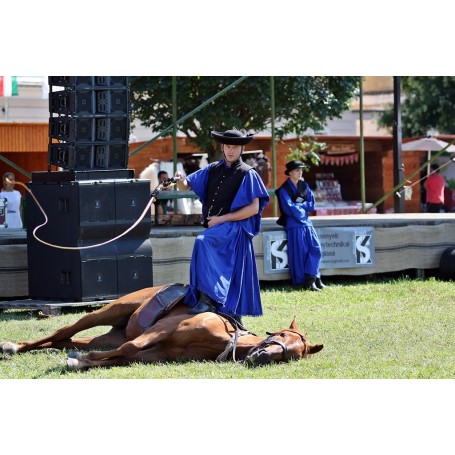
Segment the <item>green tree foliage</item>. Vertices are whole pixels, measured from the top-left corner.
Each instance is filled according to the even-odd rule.
[[[306,136],[301,138],[297,146],[293,148],[290,148],[290,153],[286,157],[287,160],[299,160],[305,163],[309,163],[314,166],[319,166],[321,160],[320,156],[320,152],[327,147],[326,143],[316,141],[314,137],[310,136]],[[309,173],[309,167],[303,170]]]
[[[401,91],[402,96],[401,113],[402,133],[403,137],[407,137],[425,135],[430,130],[436,130],[442,134],[455,134],[455,123],[453,114],[455,103],[455,77],[443,76],[404,76],[400,78],[401,80]],[[393,105],[379,118],[379,124],[384,127],[393,127]]]
[[[354,76],[350,77],[281,77],[275,76],[275,107],[276,133],[278,137],[291,133],[302,136],[308,128],[315,130],[321,129],[329,119],[339,118],[343,112],[349,109],[352,98],[358,93],[359,77]],[[211,130],[222,131],[234,128],[255,132],[270,129],[271,121],[270,88],[270,78],[265,76],[247,78],[232,89],[178,125],[178,129],[186,135],[199,149],[208,152],[210,162],[218,156],[218,145],[210,136]],[[143,125],[158,133],[172,124],[172,77],[155,77],[141,76],[133,79],[130,86],[132,116],[140,120]],[[239,77],[205,77],[177,77],[177,118],[181,118],[237,80]]]

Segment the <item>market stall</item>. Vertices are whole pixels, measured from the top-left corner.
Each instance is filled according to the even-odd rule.
[[[316,204],[316,209],[315,214],[320,216],[323,215],[335,215],[358,214],[363,213],[361,201],[345,201],[342,197],[341,186],[338,180],[336,180],[333,173],[316,173],[316,190],[315,188],[314,193]],[[373,203],[365,204],[365,209],[367,210],[372,207]],[[376,209],[371,209],[369,213],[376,213]]]

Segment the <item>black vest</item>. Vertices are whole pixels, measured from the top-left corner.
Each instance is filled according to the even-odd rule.
[[[279,204],[280,212],[280,216],[276,222],[278,224],[282,226],[286,226],[286,214],[282,209],[280,200],[277,194],[284,189],[288,194],[292,201],[295,203],[297,198],[307,199],[306,198],[308,192],[306,183],[302,180],[297,181],[297,193],[294,193],[291,187],[292,183],[287,179],[275,192]]]
[[[234,163],[230,167],[226,166],[224,161],[219,162],[212,165],[209,171],[208,179],[206,204],[203,211],[204,221],[203,226],[208,228],[207,221],[207,216],[220,216],[230,212],[232,203],[246,174],[252,167],[244,163],[241,158]]]

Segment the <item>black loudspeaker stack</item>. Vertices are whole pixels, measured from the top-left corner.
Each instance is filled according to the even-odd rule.
[[[64,169],[84,170],[93,169],[121,169],[127,167],[128,157],[129,119],[129,98],[128,77],[124,76],[49,76],[49,108],[50,112],[49,127],[49,146],[48,151],[49,163]]]
[[[153,285],[152,249],[149,237],[151,222],[150,210],[136,227],[116,241],[92,248],[75,250],[57,248],[43,244],[33,236],[33,230],[45,221],[43,214],[27,192],[28,219],[34,221],[27,223],[29,296],[33,299],[48,299],[68,301],[83,301],[113,299],[134,291]],[[149,201],[150,193],[149,181],[136,179],[64,180],[70,173],[54,172],[51,179],[44,173],[33,173],[29,187],[47,215],[49,221],[35,232],[38,238],[50,244],[67,247],[83,247],[101,244],[122,234],[139,219]],[[85,176],[77,173],[77,179]]]
[[[129,90],[127,76],[49,76],[49,83],[49,167],[48,172],[34,172],[28,186],[48,217],[46,224],[43,213],[30,194],[26,193],[29,297],[35,299],[75,302],[114,299],[143,288],[153,286],[153,268],[150,238],[151,214],[149,209],[137,226],[115,241],[110,241],[126,231],[135,224],[144,212],[150,198],[150,180],[135,179],[133,170],[127,169],[129,128]],[[58,166],[58,170],[51,172],[50,165]]]

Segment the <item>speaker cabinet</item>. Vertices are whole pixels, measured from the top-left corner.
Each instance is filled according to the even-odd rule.
[[[64,169],[80,170],[123,169],[127,167],[129,150],[127,142],[121,143],[116,142],[96,143],[63,143],[49,143],[48,158],[49,163]]]
[[[61,116],[59,117],[51,117],[49,120],[49,133],[52,138],[67,142],[81,143],[98,142],[122,142],[124,143],[129,134],[129,117],[71,117]]]
[[[116,242],[117,278],[117,283],[118,295],[121,296],[143,288],[153,286],[153,263],[150,239],[147,236],[147,240],[143,240],[139,238],[128,238],[120,242]]]
[[[117,241],[100,247],[77,251],[52,249],[39,243],[34,247],[29,257],[29,298],[37,300],[87,301],[115,299],[131,292],[148,287],[153,286],[153,261],[150,240],[134,239]],[[98,242],[82,241],[77,246],[90,246]]]
[[[49,85],[59,86],[72,89],[73,90],[79,90],[99,88],[126,88],[129,83],[128,76],[49,76]]]
[[[50,92],[50,111],[55,114],[71,116],[115,115],[128,115],[129,111],[128,89],[109,89],[107,90],[63,90]]]
[[[119,239],[101,246],[77,250],[56,248],[41,243],[32,235],[35,228],[45,222],[44,216],[27,191],[27,219],[29,296],[33,299],[50,299],[72,301],[82,301],[112,299],[145,287],[153,286],[152,251],[149,237],[151,222],[151,212],[147,211],[146,216],[135,228]],[[37,237],[50,244],[67,247],[90,247],[107,241],[123,233],[139,219],[149,201],[150,191],[148,180],[125,179],[111,180],[90,180],[59,182],[32,181],[28,185],[48,217],[48,222],[36,232]]]
[[[103,180],[126,179],[130,180],[134,178],[134,169],[119,169],[117,170],[90,170],[76,171],[72,170],[58,171],[38,171],[32,172],[32,183],[36,184],[39,183],[64,183],[76,181],[81,181],[94,180],[98,181]]]

